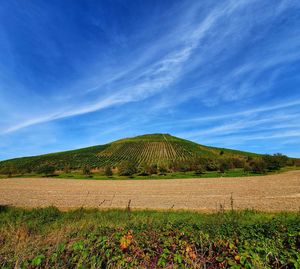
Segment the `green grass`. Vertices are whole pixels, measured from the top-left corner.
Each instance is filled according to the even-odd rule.
[[[235,169],[229,170],[224,173],[221,173],[217,171],[206,172],[202,174],[194,174],[196,173],[191,171],[189,172],[180,172],[168,173],[164,175],[159,175],[159,174],[144,176],[138,175],[134,175],[130,177],[126,176],[119,176],[118,174],[114,174],[112,177],[108,177],[101,173],[93,173],[92,175],[88,176],[83,175],[81,172],[61,173],[49,177],[56,178],[70,179],[101,180],[125,180],[129,179],[144,180],[150,180],[173,179],[178,179],[201,178],[208,178],[231,177],[238,177],[259,176],[275,174],[296,170],[300,170],[300,167],[296,167],[284,167],[277,171],[270,172],[263,174],[248,172],[244,172],[243,169]],[[39,178],[43,176],[35,173],[29,173],[27,174],[16,174],[11,177],[18,178],[25,178],[32,177]],[[0,174],[0,178],[6,178],[8,177]]]
[[[249,172],[244,172],[243,169],[233,169],[222,173],[215,171],[210,172],[206,172],[202,174],[196,174],[192,171],[186,172],[181,172],[167,173],[164,175],[157,174],[144,176],[140,175],[134,175],[130,177],[126,176],[119,176],[118,174],[114,174],[112,177],[108,177],[102,173],[93,173],[89,176],[84,175],[80,172],[62,173],[56,174],[50,177],[56,178],[75,179],[83,179],[106,180],[119,180],[134,179],[149,180],[154,179],[152,180],[169,179],[177,179],[200,178],[207,178],[230,177],[234,177],[257,176],[267,175],[265,174],[260,174]],[[20,174],[11,176],[15,178],[42,177],[46,177],[48,176],[43,176],[39,174],[33,173],[26,174]],[[286,168],[281,172],[290,171],[292,169]],[[7,178],[7,176],[0,176],[0,178]],[[279,174],[281,171],[277,171]],[[270,172],[266,174],[271,174]]]
[[[62,212],[53,207],[29,210],[1,206],[0,211],[0,268],[158,268],[248,268],[300,268],[300,213],[267,213],[251,211],[233,211],[210,214],[182,211],[149,211],[113,210],[101,211],[94,209],[79,209],[74,211]]]

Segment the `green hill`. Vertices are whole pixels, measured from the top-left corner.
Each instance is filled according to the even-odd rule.
[[[14,171],[25,172],[30,172],[35,170],[42,165],[52,165],[58,170],[63,169],[67,165],[72,169],[80,169],[88,164],[91,168],[96,168],[108,166],[116,166],[122,161],[126,160],[131,161],[137,164],[164,164],[172,162],[184,162],[203,157],[214,159],[223,157],[234,158],[243,158],[259,156],[256,154],[222,148],[218,148],[205,146],[167,134],[148,134],[140,136],[118,140],[114,142],[103,145],[96,146],[62,152],[47,154],[38,156],[18,158],[0,162],[0,169],[8,166],[12,166]]]

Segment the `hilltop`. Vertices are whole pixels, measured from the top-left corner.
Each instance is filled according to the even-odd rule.
[[[131,161],[137,164],[165,164],[176,161],[181,162],[189,161],[195,158],[204,157],[215,159],[222,157],[229,157],[244,158],[258,156],[257,154],[222,148],[210,147],[198,144],[194,142],[176,137],[169,134],[148,134],[134,137],[121,139],[104,145],[99,145],[80,149],[61,152],[29,157],[17,158],[0,162],[0,168],[4,166],[10,165],[14,166],[17,170],[23,170],[27,172],[34,170],[38,167],[45,164],[55,166],[56,169],[63,169],[67,164],[72,169],[79,169],[88,164],[92,168],[96,168],[110,166],[114,167],[124,160]]]
[[[50,175],[63,173],[68,174],[72,171],[81,171],[83,175],[91,175],[91,170],[103,173],[107,168],[108,170],[104,173],[109,176],[118,172],[119,175],[131,175],[135,174],[142,175],[162,174],[171,173],[193,171],[198,175],[206,171],[218,171],[222,173],[228,170],[237,169],[242,169],[246,174],[250,173],[265,173],[266,171],[277,170],[287,165],[296,165],[296,161],[280,154],[272,156],[268,155],[261,155],[253,153],[223,148],[205,146],[197,143],[167,134],[148,134],[139,136],[121,139],[107,144],[67,151],[47,154],[29,157],[17,158],[0,162],[0,173],[8,176],[20,174],[22,175],[33,173]]]

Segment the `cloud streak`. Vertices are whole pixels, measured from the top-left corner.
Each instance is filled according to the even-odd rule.
[[[135,102],[145,99],[165,89],[181,77],[182,70],[185,64],[198,47],[200,42],[220,18],[229,15],[242,5],[232,1],[214,9],[201,22],[196,25],[189,25],[189,30],[183,39],[181,36],[176,42],[179,49],[172,50],[162,59],[154,63],[141,72],[131,78],[126,78],[128,82],[119,89],[114,90],[114,93],[97,101],[90,102],[83,106],[76,104],[77,108],[63,109],[38,117],[29,119],[1,131],[1,133],[5,134],[34,125],[64,118],[85,114],[107,108],[112,106]],[[87,89],[82,89],[82,92],[86,94],[100,90],[103,83]],[[104,84],[117,80],[128,75],[128,72],[121,71],[121,74],[116,75],[108,81],[104,81]],[[135,71],[135,68],[128,69]],[[180,30],[176,30],[178,33]]]
[[[289,136],[296,138],[298,132],[296,115],[300,113],[299,79],[300,57],[300,21],[299,16],[300,6],[298,1],[279,1],[272,5],[264,1],[253,0],[243,1],[225,1],[220,4],[209,2],[192,2],[187,1],[170,3],[160,2],[155,9],[152,3],[144,3],[142,10],[129,4],[125,12],[120,5],[109,7],[94,2],[90,9],[83,9],[78,3],[54,5],[42,3],[23,6],[12,0],[13,4],[7,3],[0,7],[1,14],[8,14],[0,19],[0,48],[4,53],[0,60],[0,136],[11,141],[23,133],[43,135],[42,129],[53,129],[53,133],[65,132],[61,139],[62,143],[68,141],[68,134],[75,130],[82,141],[80,145],[89,138],[93,141],[107,141],[119,137],[147,132],[168,132],[201,141],[232,144],[236,143],[231,137],[246,137],[238,141],[251,146],[253,142],[250,138],[263,141],[280,139],[279,128],[287,128],[287,133],[282,132],[282,141]],[[72,7],[77,19],[65,16],[56,23],[56,14],[62,15]],[[94,132],[102,134],[101,140]],[[42,16],[36,16],[41,12],[47,12]]]

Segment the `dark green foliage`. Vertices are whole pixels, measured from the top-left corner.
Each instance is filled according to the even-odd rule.
[[[246,162],[244,158],[232,158],[230,159],[231,161],[232,167],[235,168],[244,168]]]
[[[39,167],[38,168],[36,172],[39,174],[49,175],[53,175],[55,171],[55,167],[51,165],[45,164],[43,165],[42,165]]]
[[[69,164],[65,164],[63,168],[64,173],[70,173],[71,171],[71,169]]]
[[[180,170],[180,162],[173,160],[171,160],[169,164],[169,169],[173,172],[179,172]]]
[[[166,165],[162,164],[161,165],[160,163],[159,167],[158,171],[159,169],[159,174],[162,175],[166,175],[168,173],[168,169]]]
[[[0,167],[0,174],[7,175],[9,177],[10,177],[15,173],[17,173],[17,169],[13,163],[5,163],[1,166]]]
[[[111,177],[113,174],[112,170],[110,166],[106,166],[105,170],[105,174],[107,177]]]
[[[134,162],[130,161],[122,161],[118,166],[119,175],[122,176],[131,176],[135,174],[137,172],[136,165]]]
[[[220,160],[219,165],[219,170],[221,173],[225,173],[224,172],[229,170],[230,169],[234,168],[231,160],[229,159],[224,158]]]
[[[149,171],[149,175],[157,174],[158,170],[157,164],[150,164],[148,168],[149,168],[148,173]]]
[[[248,173],[253,171],[253,170],[249,163],[245,163],[244,166],[244,170],[243,168],[244,172]]]
[[[88,165],[84,165],[82,172],[84,174],[82,175],[89,176],[91,175],[91,167]]]
[[[179,171],[182,172],[186,172],[190,171],[190,166],[189,162],[179,162]]]
[[[140,164],[138,168],[138,174],[142,176],[146,176],[150,175],[150,166],[146,163],[144,162]]]
[[[288,157],[284,155],[277,153],[279,154],[269,155],[264,155],[262,158],[262,159],[265,163],[266,167],[269,171],[278,170],[283,167],[287,165],[288,159]]]
[[[194,171],[196,175],[200,175],[204,173],[205,171],[205,169],[203,165],[202,164],[198,164],[196,165],[195,165],[192,171]]]
[[[208,159],[206,165],[206,170],[209,171],[215,171],[219,170],[219,164],[218,160],[210,159]]]
[[[19,268],[208,268],[300,268],[300,215],[296,213],[280,213],[272,214],[255,212],[250,210],[240,211],[219,212],[214,214],[203,214],[188,212],[131,211],[130,216],[126,210],[110,210],[104,211],[79,209],[74,211],[61,212],[52,207],[41,209],[29,210],[7,207],[0,212],[0,268],[15,268],[16,263]]]
[[[138,175],[141,176],[148,176],[153,175],[158,173],[158,168],[157,164],[148,164],[144,162],[139,165],[137,171],[138,169]]]
[[[254,159],[250,162],[251,171],[254,173],[259,173],[257,174],[264,173],[265,173],[267,168],[266,164],[262,159],[258,158]]]

